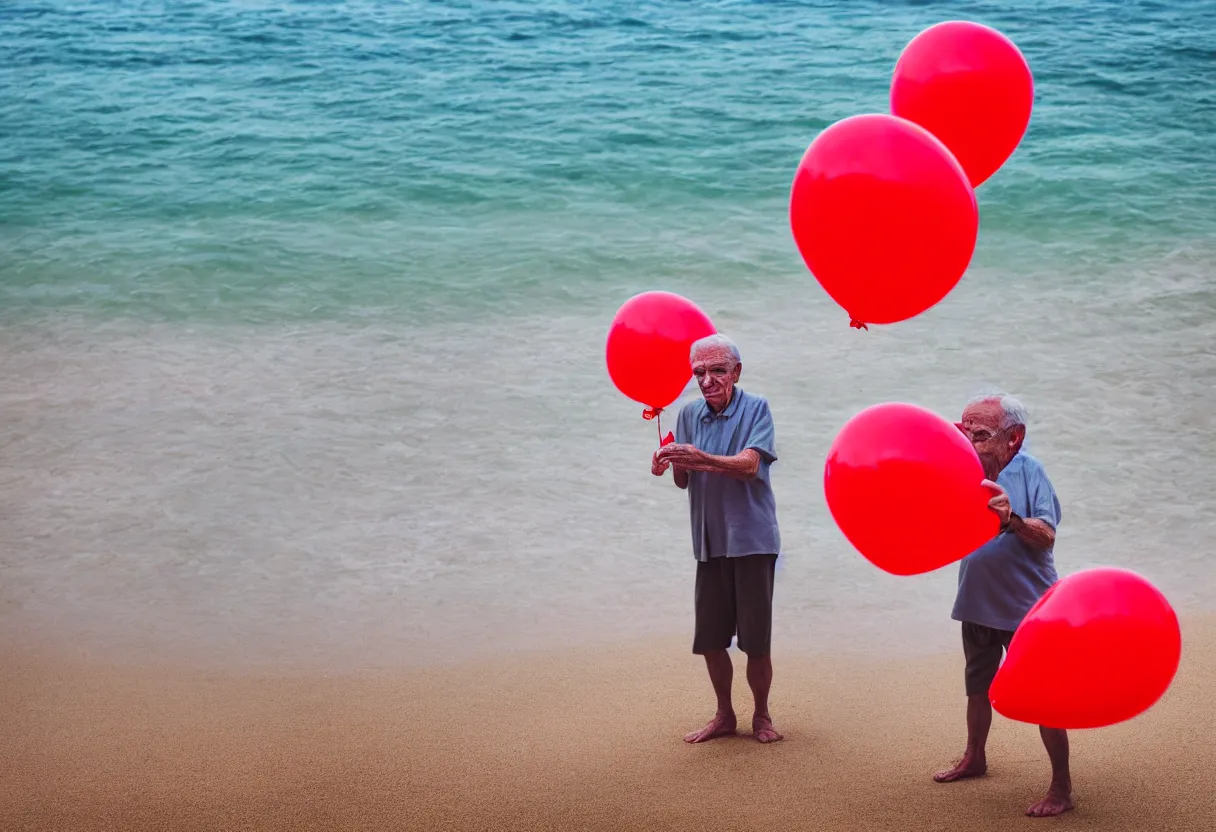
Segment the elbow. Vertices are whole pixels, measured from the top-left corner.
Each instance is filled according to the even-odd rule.
[[[1045,521],[1039,521],[1037,524],[1040,535],[1042,546],[1045,550],[1050,549],[1054,546],[1056,538],[1056,531],[1054,527]]]
[[[745,467],[737,468],[732,471],[728,471],[727,474],[739,480],[746,481],[752,481],[758,477],[759,466],[755,464],[750,464]]]
[[[1042,551],[1048,551],[1053,549],[1056,537],[1055,530],[1049,525],[1045,523],[1037,523],[1034,531],[1039,532],[1035,536],[1034,540],[1030,542]]]

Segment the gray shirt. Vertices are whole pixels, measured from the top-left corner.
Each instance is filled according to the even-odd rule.
[[[957,595],[952,615],[953,619],[1008,631],[1014,631],[1029,610],[1058,579],[1052,549],[1035,550],[1011,532],[1002,532],[960,562]],[[997,482],[1008,494],[1012,511],[1025,519],[1038,519],[1057,529],[1061,516],[1060,503],[1041,463],[1024,451],[1014,457],[998,477]]]
[[[780,537],[769,473],[770,465],[776,461],[774,425],[768,402],[764,397],[747,393],[736,386],[730,403],[716,415],[702,398],[688,403],[679,412],[675,440],[714,455],[733,456],[749,448],[758,451],[761,459],[757,475],[749,481],[718,473],[690,471],[688,487],[693,551],[697,560],[706,561],[713,557],[737,557],[755,554],[780,554]]]

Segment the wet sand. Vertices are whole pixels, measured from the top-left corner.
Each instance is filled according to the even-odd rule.
[[[1184,658],[1175,684],[1154,709],[1127,724],[1071,735],[1077,809],[1059,820],[1028,819],[1021,813],[1047,786],[1048,764],[1034,728],[996,717],[989,747],[990,775],[982,780],[938,786],[930,775],[960,754],[964,736],[960,654],[912,661],[864,661],[843,656],[777,656],[772,709],[786,741],[766,747],[744,736],[689,747],[680,736],[705,722],[712,708],[703,667],[682,642],[515,654],[500,660],[415,669],[370,668],[342,675],[289,667],[252,672],[118,663],[95,656],[9,651],[0,656],[0,827],[6,830],[635,829],[998,830],[1040,828],[1099,830],[1208,830],[1216,828],[1216,726],[1210,694],[1216,681],[1216,616],[1184,618]],[[734,680],[741,716],[751,705],[740,661]]]

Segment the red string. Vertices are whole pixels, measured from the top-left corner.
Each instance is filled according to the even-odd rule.
[[[642,414],[643,418],[647,420],[656,420],[656,423],[660,447],[663,447],[663,436],[661,428],[661,415],[663,408],[650,407],[645,409]]]

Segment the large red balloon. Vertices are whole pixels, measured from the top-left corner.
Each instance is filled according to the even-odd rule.
[[[809,146],[796,171],[790,198],[790,220],[796,244],[809,269],[831,297],[851,316],[854,325],[894,323],[918,315],[945,297],[961,278],[972,257],[979,229],[975,195],[961,167],[943,144],[924,128],[892,115],[866,114],[846,118],[826,128]]]
[[[971,21],[948,21],[925,29],[906,46],[896,65],[890,90],[891,112],[927,128],[948,147],[965,170],[973,188],[988,179],[1007,160],[1022,139],[1030,119],[1034,95],[1033,77],[1025,58],[1012,41],[998,31]]]
[[[823,475],[828,508],[841,531],[857,550],[876,566],[894,575],[911,575],[932,571],[966,556],[997,535],[999,518],[986,507],[992,494],[982,486],[984,471],[974,448],[954,424],[928,410],[906,403],[884,403],[867,408],[853,417],[838,434],[829,451]]]
[[[606,358],[609,375],[616,386],[627,397],[653,408],[665,408],[679,397],[692,375],[689,351],[695,341],[716,331],[709,317],[693,302],[677,294],[652,290],[635,296],[623,304],[614,317],[607,336]]]
[[[1168,688],[1180,664],[1181,636],[1178,618],[1165,596],[1145,579],[1128,570],[1104,567],[1085,570],[1065,577],[1049,589],[1031,609],[1015,633],[1004,662],[989,691],[990,701],[996,710],[1010,719],[1056,728],[1075,729],[1100,727],[1131,719],[1154,705]]]

